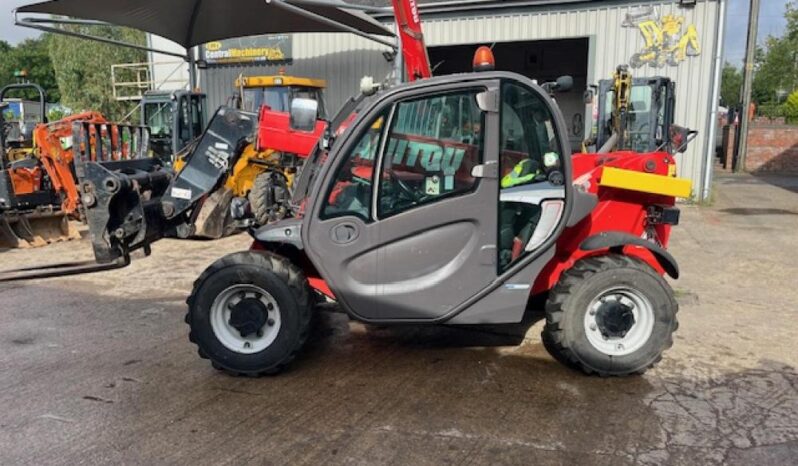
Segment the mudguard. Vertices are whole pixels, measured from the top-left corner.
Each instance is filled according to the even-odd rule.
[[[639,246],[647,249],[651,252],[668,275],[675,279],[679,278],[679,270],[678,265],[674,257],[666,250],[653,242],[619,231],[610,231],[596,234],[585,239],[580,245],[580,249],[584,251],[590,251],[608,248],[612,250],[628,245]]]

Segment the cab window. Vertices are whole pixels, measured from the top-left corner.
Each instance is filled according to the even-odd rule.
[[[502,86],[500,147],[501,188],[508,188],[547,180],[547,173],[560,167],[562,150],[555,129],[554,119],[547,105],[540,95],[527,88],[514,83],[506,83]]]
[[[151,134],[155,137],[164,138],[172,136],[173,115],[171,102],[157,102],[155,103],[146,103],[144,109],[146,126],[151,127]]]
[[[628,135],[630,142],[630,149],[634,151],[645,152],[649,150],[651,130],[650,125],[651,117],[652,91],[652,87],[648,85],[639,85],[631,87],[628,112],[629,112]]]
[[[187,97],[184,97],[179,100],[180,111],[179,109],[179,139],[181,143],[181,146],[191,140],[191,114]]]
[[[351,215],[358,217],[367,222],[371,219],[371,205],[373,185],[373,174],[376,156],[379,148],[386,118],[385,112],[374,120],[372,124],[361,134],[355,146],[337,168],[334,180],[329,189],[321,213],[321,219],[327,219]]]
[[[482,162],[482,129],[484,125],[484,113],[478,107],[476,97],[481,88],[461,92],[442,94],[401,102],[396,105],[383,157],[379,188],[378,213],[380,218],[392,216],[418,206],[474,190],[478,180],[471,176],[471,169]]]
[[[543,212],[540,202],[540,193],[562,184],[562,149],[553,116],[543,96],[532,89],[507,81],[502,86],[500,117],[500,187],[498,250],[499,274],[504,271],[526,254],[528,245],[541,241],[535,234]],[[528,195],[521,195],[518,191],[529,191]]]
[[[204,112],[202,106],[202,99],[198,96],[192,96],[188,98],[191,99],[191,116],[192,134],[192,138],[198,137],[203,131],[204,118],[203,117]]]

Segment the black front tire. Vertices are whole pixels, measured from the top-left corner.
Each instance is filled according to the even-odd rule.
[[[678,306],[671,288],[665,280],[643,261],[624,255],[611,254],[581,260],[563,274],[558,283],[551,292],[546,305],[546,323],[542,335],[544,345],[553,357],[561,363],[588,373],[603,376],[620,376],[632,374],[641,374],[661,360],[662,353],[673,345],[672,334],[678,327],[676,316]],[[650,304],[651,334],[630,354],[613,354],[598,347],[586,334],[592,329],[586,322],[586,313],[595,311],[595,304],[605,291],[619,288],[637,294]],[[610,341],[625,341],[618,335],[603,339]]]
[[[305,276],[300,269],[284,257],[264,252],[241,252],[228,255],[218,260],[202,273],[195,282],[192,293],[187,300],[188,312],[185,319],[190,328],[189,340],[198,346],[199,356],[211,360],[213,367],[233,375],[255,376],[278,373],[287,367],[296,357],[308,338],[312,311],[309,288]],[[232,287],[248,286],[265,291],[279,314],[279,326],[267,347],[255,353],[235,352],[216,335],[214,327],[219,325],[218,320],[212,319],[212,309],[217,303],[217,299]]]

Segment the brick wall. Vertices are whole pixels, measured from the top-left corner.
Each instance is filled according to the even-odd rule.
[[[748,152],[746,156],[746,171],[753,172],[791,172],[798,173],[798,126],[782,125],[766,125],[754,123],[750,126],[748,136]]]

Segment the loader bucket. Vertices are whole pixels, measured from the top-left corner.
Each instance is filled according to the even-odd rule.
[[[215,191],[202,201],[199,211],[194,222],[194,236],[199,238],[214,239],[218,239],[228,235],[234,227],[234,222],[230,212],[230,208],[233,198],[233,192],[228,188],[223,188]]]
[[[28,248],[44,246],[51,243],[81,238],[78,230],[70,224],[65,214],[57,212],[39,213],[4,215],[0,218],[0,248]]]

